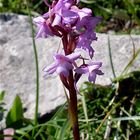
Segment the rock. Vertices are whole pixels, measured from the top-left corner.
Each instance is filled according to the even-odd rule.
[[[35,69],[34,56],[32,44],[31,30],[28,17],[27,16],[12,14],[0,14],[0,33],[1,31],[0,38],[0,90],[5,90],[6,94],[5,99],[6,107],[8,110],[11,106],[14,99],[16,95],[20,95],[23,103],[23,106],[27,108],[27,113],[26,111],[25,116],[30,117],[34,117],[35,99],[35,93],[36,89],[35,80],[36,82]],[[92,60],[98,61],[102,61],[103,65],[102,69],[105,75],[97,77],[97,81],[96,83],[105,85],[111,83],[113,76],[110,63],[108,47],[108,37],[109,37],[111,48],[113,62],[116,75],[119,76],[125,67],[133,56],[133,41],[135,45],[135,51],[137,51],[139,47],[140,41],[140,36],[136,35],[132,35],[132,39],[129,35],[116,35],[98,34],[98,41],[92,43],[95,50],[95,56]],[[48,65],[53,61],[53,56],[52,58],[53,53],[57,51],[61,42],[59,38],[50,38],[46,39],[40,39],[36,40],[37,47],[39,60],[40,76],[40,89],[39,112],[42,114],[49,112],[53,109],[65,102],[65,97],[63,87],[60,81],[58,76],[55,76],[44,79],[43,74],[43,68]],[[131,71],[135,70],[140,68],[140,55],[139,55],[130,70]],[[87,80],[85,75],[78,84],[80,84],[86,80]]]

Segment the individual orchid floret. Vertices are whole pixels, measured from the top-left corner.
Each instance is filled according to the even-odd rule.
[[[94,54],[94,51],[92,47],[91,46],[92,41],[95,40],[96,40],[96,34],[90,30],[91,31],[86,30],[88,31],[85,31],[85,34],[84,32],[81,36],[80,34],[77,44],[76,48],[77,47],[78,48],[82,48],[83,49],[89,53],[90,58],[92,58]]]
[[[36,17],[38,18],[34,18],[33,22],[36,24],[39,30],[36,36],[36,38],[43,37],[53,36],[53,35],[49,26],[50,25],[46,23],[48,22],[42,17]]]
[[[103,72],[100,70],[99,69],[102,65],[102,63],[100,62],[93,62],[89,64],[84,64],[81,66],[75,69],[75,72],[78,74],[82,75],[83,74],[87,74],[88,72],[88,80],[91,82],[95,83],[96,77],[98,75],[103,75]]]
[[[76,2],[73,0],[60,0],[55,4],[57,5],[53,5],[53,6],[50,10],[49,15],[50,13],[50,18],[54,20],[52,20],[52,24],[53,28],[55,26],[60,26],[64,28],[65,29],[67,29],[71,27],[71,25],[74,25],[79,17],[77,13],[71,10],[72,5]]]
[[[78,39],[77,42],[77,48],[81,48],[85,50],[89,53],[90,58],[92,58],[94,54],[94,51],[92,47],[91,46],[92,41],[97,40],[96,33],[94,31],[95,26],[98,24],[101,19],[102,18],[94,17],[83,17],[85,18],[81,18],[83,19],[77,23],[76,29],[79,33],[80,34]],[[80,33],[81,31],[81,35]]]
[[[80,59],[80,54],[78,53],[75,53],[65,56],[61,54],[55,54],[54,57],[55,62],[51,65],[43,70],[49,75],[53,74],[55,72],[60,75],[60,74],[66,77],[70,76],[69,75],[69,71],[73,69],[75,65],[76,68],[76,66],[75,59],[76,61],[79,57]]]
[[[77,13],[74,12],[70,10],[72,6],[73,5],[77,3],[77,1],[73,0],[60,0],[56,2],[56,1],[53,2],[51,7],[50,8],[48,13],[49,15],[50,22],[53,27],[56,26],[65,26],[63,25],[68,23],[69,25],[70,23],[73,24],[76,20],[78,17]]]

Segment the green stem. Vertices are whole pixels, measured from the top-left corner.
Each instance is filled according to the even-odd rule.
[[[27,9],[29,14],[29,18],[31,27],[32,35],[32,39],[33,47],[34,55],[36,70],[36,98],[35,113],[34,120],[34,124],[37,125],[38,121],[38,113],[39,99],[39,66],[38,59],[38,55],[35,42],[34,33],[33,22],[32,21],[31,12],[28,6],[28,4],[26,0]]]
[[[71,120],[73,132],[74,140],[80,140],[79,130],[78,119],[77,104],[77,95],[74,85],[73,73],[74,72],[70,71],[70,74],[68,78],[70,88],[69,91],[70,98],[69,107],[70,120]]]
[[[114,78],[116,78],[116,76],[113,63],[111,51],[111,48],[109,36],[108,34],[108,45],[109,55],[111,67]]]

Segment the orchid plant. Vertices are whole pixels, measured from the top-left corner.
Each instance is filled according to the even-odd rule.
[[[91,46],[92,41],[97,40],[96,34],[94,30],[97,24],[101,21],[101,17],[94,17],[93,18],[91,9],[87,8],[83,8],[81,9],[76,6],[79,2],[79,0],[53,0],[52,4],[50,5],[46,0],[45,2],[48,7],[49,7],[49,11],[43,15],[39,17],[34,18],[33,22],[37,25],[38,29],[38,32],[36,36],[36,38],[46,38],[50,36],[55,36],[59,37],[62,41],[63,47],[61,53],[58,52],[54,54],[54,63],[44,68],[45,76],[52,75],[53,73],[57,73],[59,75],[62,82],[65,87],[69,93],[68,99],[69,106],[69,110],[70,118],[72,126],[74,138],[74,140],[80,140],[79,129],[78,125],[77,104],[77,95],[78,91],[76,85],[79,80],[83,74],[88,74],[88,79],[89,81],[94,83],[97,75],[102,75],[103,73],[100,69],[102,65],[102,62],[93,62],[92,59],[94,55],[94,50]],[[79,49],[85,51],[89,56],[89,58],[85,58],[80,54]],[[77,64],[77,60],[81,60],[81,64]]]

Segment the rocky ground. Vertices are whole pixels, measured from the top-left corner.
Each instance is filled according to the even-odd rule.
[[[0,91],[4,90],[6,92],[5,101],[6,105],[5,107],[7,110],[11,106],[15,96],[18,94],[22,98],[23,106],[27,108],[26,116],[32,117],[34,113],[35,101],[35,79],[36,81],[35,72],[35,67],[33,50],[32,43],[31,30],[28,17],[27,16],[12,14],[0,14]],[[108,45],[108,38],[110,41],[113,62],[115,71],[117,76],[119,76],[132,57],[133,55],[133,44],[135,44],[135,52],[139,48],[140,42],[140,35],[133,35],[130,37],[129,35],[97,34],[98,40],[92,44],[95,50],[95,56],[92,60],[102,61],[103,63],[102,71],[104,72],[104,75],[97,78],[97,84],[107,85],[111,83],[113,76],[110,63]],[[49,77],[46,79],[42,78],[44,74],[42,70],[45,66],[49,65],[53,60],[52,54],[57,51],[60,43],[60,38],[49,38],[47,39],[40,39],[36,40],[37,47],[39,59],[40,77],[40,92],[39,113],[43,114],[50,111],[60,104],[64,103],[65,97],[62,85],[58,76]],[[139,69],[140,69],[140,56],[138,56],[135,62],[129,71],[133,71]],[[79,86],[82,82],[87,80],[85,76],[79,84]]]

